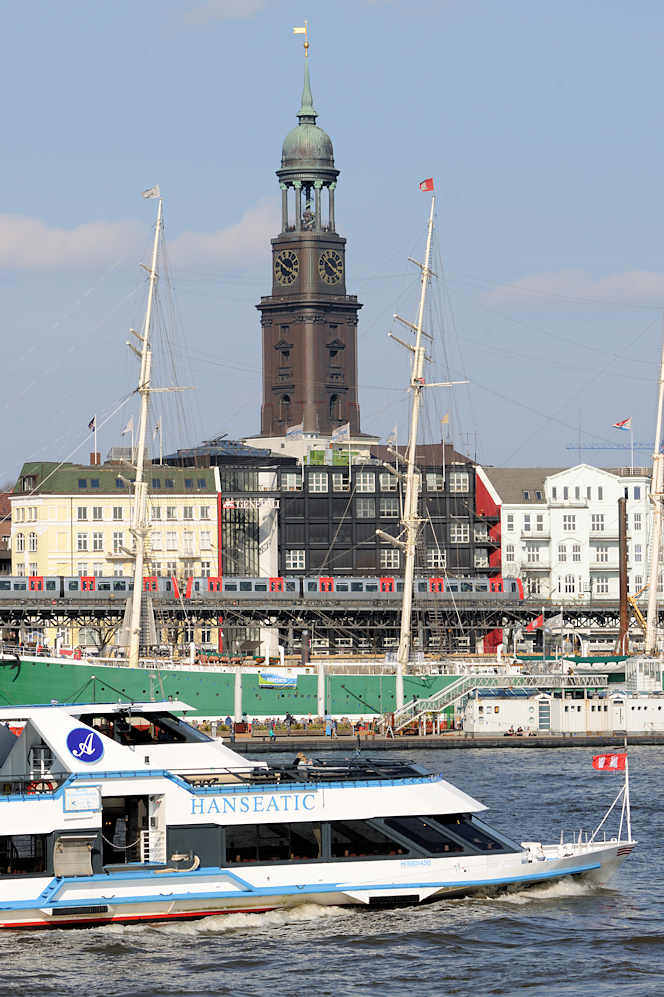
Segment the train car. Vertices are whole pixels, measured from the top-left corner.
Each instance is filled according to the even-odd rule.
[[[29,599],[60,598],[62,594],[62,578],[55,576],[23,576],[21,577],[4,577],[0,579],[0,599],[8,600],[21,599]]]
[[[183,594],[184,598],[218,602],[245,601],[288,601],[299,600],[301,593],[301,579],[281,576],[264,578],[227,576],[215,577],[211,577],[187,579]]]
[[[305,603],[311,601],[317,603],[334,600],[349,601],[376,600],[380,602],[393,601],[400,597],[403,590],[403,579],[391,576],[361,577],[337,576],[312,576],[302,579],[302,596]]]
[[[520,579],[495,576],[494,577],[472,578],[431,577],[415,579],[415,593],[416,601],[430,602],[435,601],[483,601],[505,603],[524,600],[523,584]]]

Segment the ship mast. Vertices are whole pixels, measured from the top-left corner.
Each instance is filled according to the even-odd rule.
[[[652,471],[650,497],[653,507],[653,518],[650,567],[645,651],[646,655],[655,655],[657,651],[657,632],[658,612],[657,601],[660,552],[663,520],[664,482],[664,454],[662,454],[662,421],[664,406],[664,342],[663,340],[660,368],[657,419]]]
[[[158,196],[158,206],[151,265],[149,272],[149,285],[146,311],[142,336],[131,330],[141,345],[140,351],[129,342],[130,349],[140,358],[140,372],[137,390],[141,400],[138,433],[138,445],[136,457],[136,471],[131,531],[135,544],[135,554],[134,577],[130,621],[129,665],[136,668],[139,663],[141,624],[141,612],[145,547],[149,529],[147,514],[147,484],[144,478],[144,457],[151,390],[151,372],[152,354],[150,342],[150,328],[157,277],[157,266],[158,248],[162,225],[162,212],[163,202],[157,187],[143,196]]]
[[[432,341],[432,336],[423,330],[424,311],[428,284],[431,276],[436,276],[430,268],[431,251],[435,205],[435,194],[431,201],[424,263],[409,259],[421,270],[421,288],[417,322],[413,324],[395,314],[396,319],[415,333],[415,346],[407,343],[390,333],[390,337],[412,353],[411,372],[409,388],[412,393],[409,437],[406,464],[406,489],[402,519],[406,539],[395,538],[378,529],[377,534],[383,539],[402,549],[405,555],[404,580],[396,677],[396,709],[403,707],[403,676],[409,660],[411,643],[413,590],[416,546],[421,519],[418,514],[420,476],[415,463],[422,391],[426,387],[448,387],[468,381],[457,381],[426,383],[423,374],[425,361],[430,361],[423,344],[423,337]],[[400,477],[405,477],[397,470]]]

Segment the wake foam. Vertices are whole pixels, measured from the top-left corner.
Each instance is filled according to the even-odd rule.
[[[508,892],[497,895],[495,899],[500,902],[518,905],[530,903],[534,901],[553,900],[589,896],[601,889],[600,885],[587,880],[575,880],[568,878],[546,884],[520,889],[515,892]]]

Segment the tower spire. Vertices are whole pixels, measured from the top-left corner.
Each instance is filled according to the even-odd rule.
[[[301,101],[301,106],[297,116],[300,124],[307,123],[316,124],[317,113],[314,108],[310,82],[309,65],[308,56],[309,44],[307,30],[307,23],[306,20],[304,29],[305,35],[304,50],[305,54],[304,75],[304,82]]]

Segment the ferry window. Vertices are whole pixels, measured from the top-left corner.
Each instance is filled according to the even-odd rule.
[[[0,875],[31,875],[46,873],[46,845],[47,835],[20,834],[18,835],[0,836]]]
[[[413,816],[387,817],[384,822],[390,827],[418,845],[430,852],[437,853],[459,852],[463,851],[463,846],[444,834],[441,829],[431,822],[428,818]]]
[[[322,854],[321,843],[322,839],[320,823],[295,823],[291,824],[228,825],[225,827],[226,859],[227,864],[308,860],[320,858]]]
[[[330,822],[331,858],[353,858],[371,856],[387,856],[405,854],[406,850],[382,832],[367,822],[358,821]]]
[[[180,719],[168,713],[154,712],[143,714],[126,711],[109,713],[80,715],[81,722],[121,744],[130,746],[163,744],[209,742],[210,738]]]
[[[459,814],[435,816],[427,819],[432,819],[450,830],[453,834],[467,842],[474,848],[480,851],[499,850],[504,850],[504,846],[475,823],[473,819]]]

